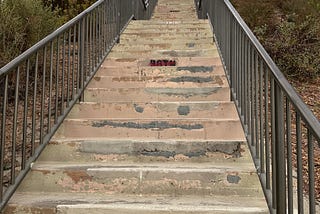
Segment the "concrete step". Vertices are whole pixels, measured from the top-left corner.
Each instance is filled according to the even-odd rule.
[[[186,38],[184,41],[177,39],[172,38],[172,40],[164,40],[157,38],[145,38],[144,40],[140,39],[135,39],[129,38],[125,39],[123,37],[118,45],[123,45],[128,46],[132,45],[136,46],[141,45],[152,47],[157,47],[170,49],[171,48],[182,47],[193,48],[191,47],[197,48],[197,47],[201,48],[202,47],[206,44],[210,45],[210,46],[215,44],[213,40],[213,38],[202,38],[204,39],[198,38]]]
[[[84,101],[89,102],[103,102],[101,103],[109,102],[145,102],[146,100],[149,102],[162,102],[166,101],[170,102],[175,101],[179,102],[184,101],[210,101],[214,100],[219,101],[230,101],[230,87],[209,87],[197,88],[193,87],[189,88],[159,88],[151,87],[149,88],[121,88],[109,89],[91,88],[87,88],[84,93]]]
[[[150,58],[150,56],[154,57],[155,58],[178,57],[202,57],[200,56],[209,57],[218,57],[219,55],[218,50],[213,48],[209,49],[193,50],[195,49],[169,50],[123,50],[115,48],[109,53],[108,57],[113,57],[115,58],[120,57],[131,58],[135,58],[139,55],[139,58]]]
[[[171,60],[175,60],[176,62],[176,66],[179,67],[201,66],[211,66],[222,65],[221,60],[219,57],[197,57],[199,56],[193,57],[168,57],[170,56],[160,58],[156,58],[152,56],[149,56],[146,60],[146,56],[145,58],[139,58],[139,56],[134,57],[136,58],[130,57],[125,58],[117,57],[112,57],[108,56],[104,62],[102,63],[102,67],[111,66],[126,67],[130,66],[135,67],[144,67],[149,66],[150,61],[151,59],[156,60],[164,60],[162,59]]]
[[[200,140],[231,141],[244,141],[245,138],[241,124],[239,120],[231,120],[197,119],[196,120],[190,119],[111,119],[101,120],[89,119],[66,119],[60,127],[55,135],[55,138],[102,138],[106,137],[116,139],[155,139]],[[232,132],[227,132],[224,130],[232,130]]]
[[[118,44],[114,47],[115,52],[116,51],[136,51],[145,50],[143,51],[156,50],[194,50],[213,49],[211,50],[217,49],[216,45],[212,42],[207,41],[207,40],[200,43],[196,42],[188,42],[172,43],[166,42],[168,43],[159,43],[155,42],[147,44],[143,43],[130,42],[129,39],[128,41]]]
[[[222,165],[230,167],[235,167],[238,165],[250,167],[254,167],[250,153],[244,141],[226,141],[204,140],[157,140],[147,139],[143,140],[98,138],[86,138],[82,139],[53,139],[46,147],[38,159],[38,161],[53,162],[93,163],[97,165],[107,163],[111,165],[120,163],[124,165],[139,165],[147,163],[157,163],[162,162],[170,165],[181,164],[200,164],[207,163],[213,166],[218,165]]]
[[[164,26],[160,25],[155,25],[151,27],[150,26],[138,27],[136,26],[130,27],[130,23],[129,26],[125,29],[123,33],[127,34],[136,33],[159,33],[159,31],[163,33],[178,33],[176,34],[183,33],[191,33],[189,32],[197,33],[202,32],[200,33],[204,33],[213,34],[209,25],[204,25],[200,26],[196,25],[191,25],[187,27],[183,27],[183,28],[173,25],[166,25]]]
[[[138,31],[143,30],[143,31],[147,30],[162,31],[181,31],[183,32],[194,31],[197,29],[200,31],[204,30],[211,29],[209,24],[207,23],[202,22],[186,23],[181,23],[180,21],[180,24],[173,22],[165,21],[159,22],[161,21],[155,21],[151,23],[147,23],[146,24],[147,20],[143,20],[142,23],[134,23],[138,21],[131,21],[130,23],[125,30],[126,31]],[[143,24],[146,23],[145,25]]]
[[[110,88],[112,89],[121,88],[174,88],[172,87],[181,88],[190,88],[195,87],[199,88],[210,87],[229,87],[227,79],[224,75],[220,76],[217,75],[213,76],[189,76],[185,75],[183,76],[177,76],[165,77],[157,76],[159,77],[153,76],[134,76],[136,77],[128,76],[117,77],[107,76],[102,76],[94,77],[89,84],[87,88],[96,88],[103,89]]]
[[[173,32],[159,32],[154,31],[154,32],[145,32],[140,33],[138,32],[124,33],[120,35],[120,41],[123,37],[123,39],[128,38],[154,38],[159,38],[163,39],[168,38],[173,38],[176,40],[181,40],[184,38],[196,38],[194,37],[201,38],[213,38],[213,34],[210,32],[183,32],[179,33]]]
[[[117,64],[121,64],[113,61],[109,61],[109,63],[105,63],[101,66],[96,74],[97,77],[109,76],[116,77],[124,77],[122,76],[133,77],[175,77],[180,75],[189,76],[193,76],[204,77],[218,75],[225,75],[225,71],[221,65],[197,66],[139,66],[135,65],[135,66],[130,65],[126,66],[117,66]]]
[[[166,214],[164,213],[181,214],[189,213],[206,214],[212,213],[219,214],[235,213],[239,214],[252,213],[256,214],[269,213],[264,198],[239,196],[211,196],[203,197],[192,196],[174,197],[148,196],[147,198],[143,196],[118,196],[114,195],[110,196],[103,194],[71,193],[64,193],[60,194],[54,193],[23,192],[15,194],[5,213],[24,213],[29,214],[33,213],[60,214],[101,214],[99,213],[112,214],[116,213],[123,214]]]
[[[84,119],[123,118],[141,118],[139,119],[148,118],[174,118],[178,119],[191,118],[204,118],[227,119],[236,119],[238,116],[235,106],[233,102],[188,102],[147,102],[139,102],[135,103],[131,102],[102,103],[88,102],[83,102],[79,104],[76,104],[68,115],[68,118],[73,119]]]
[[[198,164],[194,165],[190,163],[186,166],[182,164],[176,166],[164,163],[140,164],[139,166],[135,165],[109,164],[76,163],[48,162],[40,162],[32,165],[31,172],[26,177],[19,187],[19,191],[26,192],[62,192],[103,193],[107,195],[115,194],[142,195],[167,195],[171,196],[192,195],[220,195],[224,196],[231,195],[258,197],[262,197],[263,193],[260,187],[259,179],[255,172],[255,168],[240,165],[235,168],[223,165],[219,166],[218,165]],[[46,179],[42,179],[44,175]]]
[[[181,20],[177,21],[153,20],[134,20],[130,22],[130,26],[152,26],[150,27],[157,25],[176,25],[182,28],[186,26],[192,25],[196,25],[201,26],[199,25],[204,25],[208,26],[209,25],[209,21],[206,19],[198,19],[194,20]]]

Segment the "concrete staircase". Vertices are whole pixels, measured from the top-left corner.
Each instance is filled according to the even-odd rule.
[[[32,169],[7,206],[5,213],[55,213],[66,214],[99,213],[144,214],[177,213],[269,213],[264,197],[247,145],[244,134],[234,103],[230,101],[230,91],[208,21],[197,19],[193,0],[159,0],[152,19],[147,21],[132,21],[121,36],[120,44],[116,45],[91,82],[85,92],[85,101],[76,105],[38,160],[32,165]],[[176,60],[176,66],[149,66],[150,59],[157,60]]]

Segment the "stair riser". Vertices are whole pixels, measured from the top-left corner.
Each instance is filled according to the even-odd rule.
[[[231,213],[242,214],[252,213],[257,214],[265,214],[270,213],[263,209],[256,208],[244,211],[240,211],[242,207],[239,207],[239,209],[225,209],[225,207],[219,207],[210,209],[200,210],[196,209],[192,209],[180,210],[179,208],[176,210],[168,209],[164,207],[162,210],[158,210],[146,209],[142,204],[141,208],[136,208],[128,206],[127,209],[120,205],[119,206],[105,205],[93,205],[81,204],[79,205],[58,205],[57,208],[44,208],[38,207],[40,208],[34,207],[30,208],[26,207],[17,207],[14,205],[10,205],[11,207],[7,209],[5,213],[15,213],[34,214],[38,213],[53,214],[102,214],[100,213],[107,214],[112,214],[116,213],[127,214],[169,214],[167,213],[174,214],[213,214],[211,213],[220,214],[227,214]]]
[[[115,47],[114,51],[147,51],[147,52],[155,50],[169,50],[167,49],[174,50],[180,50],[182,49],[190,51],[193,50],[199,50],[208,49],[212,50],[217,49],[215,45],[206,41],[206,43],[191,42],[187,43],[186,42],[178,44],[163,43],[145,44],[136,44],[136,42],[132,42],[129,45],[127,41],[125,44],[120,44],[116,46]]]
[[[166,56],[168,57],[159,58],[149,57],[149,59],[130,58],[124,58],[116,57],[118,58],[113,57],[109,57],[102,63],[102,67],[113,66],[118,66],[119,68],[124,67],[130,66],[135,67],[139,66],[140,67],[144,67],[149,66],[150,61],[151,59],[156,60],[174,60],[176,61],[176,65],[177,67],[182,66],[184,67],[189,66],[222,66],[222,64],[220,58],[216,57],[191,57],[193,58],[187,57],[172,57]],[[161,66],[165,68],[167,66]],[[160,68],[162,67],[157,67]]]
[[[186,76],[195,76],[206,77],[212,75],[212,76],[219,75],[225,75],[225,72],[222,66],[204,66],[200,67],[196,66],[183,67],[167,66],[160,66],[136,67],[138,66],[133,67],[127,66],[129,67],[106,66],[99,69],[95,76],[98,77],[108,76],[121,77],[125,76],[138,78],[149,77],[149,78],[154,77],[158,78],[159,76],[164,77],[173,77],[185,75]]]
[[[94,77],[89,84],[87,88],[96,88],[105,89],[107,88],[112,89],[119,88],[150,88],[148,87],[163,88],[167,87],[170,88],[188,88],[195,87],[199,88],[204,87],[228,87],[228,83],[225,76],[209,76],[205,77],[193,76],[164,77],[158,76],[160,77],[149,77],[145,76],[137,77],[128,77],[122,76],[124,77]]]
[[[179,118],[183,119],[188,118],[201,118],[224,119],[234,119],[239,118],[234,104],[230,102],[231,103],[200,103],[184,102],[180,103],[176,102],[174,103],[84,103],[75,105],[69,114],[67,118],[82,119],[86,119],[121,118],[141,118],[139,119],[148,118]]]
[[[258,178],[250,173],[240,172],[225,172],[219,171],[215,172],[210,170],[202,171],[182,169],[172,171],[168,169],[160,169],[152,168],[143,169],[127,168],[123,169],[119,168],[90,168],[86,169],[63,169],[59,170],[35,169],[28,175],[28,182],[23,182],[19,188],[19,191],[25,191],[29,192],[36,191],[61,192],[79,192],[113,194],[156,195],[168,195],[172,196],[183,195],[232,195],[255,196],[260,196],[262,192],[255,184],[259,184]],[[46,179],[42,179],[44,175]]]
[[[89,162],[104,163],[109,162],[109,164],[122,162],[127,163],[149,163],[158,162],[176,163],[180,161],[186,163],[205,163],[233,165],[234,164],[246,164],[250,154],[246,151],[247,147],[245,146],[243,141],[227,141],[223,142],[207,141],[166,141],[162,140],[154,141],[111,140],[110,139],[96,139],[98,140],[75,141],[67,141],[59,142],[52,141],[45,149],[39,158],[39,161],[51,161],[64,162],[68,161],[77,162]]]
[[[90,102],[99,102],[103,103],[118,102],[143,102],[147,100],[150,102],[154,102],[156,101],[160,102],[171,101],[210,101],[214,100],[219,101],[230,101],[230,88],[222,88],[212,87],[210,88],[183,88],[179,89],[163,88],[149,88],[141,89],[137,88],[125,89],[107,89],[103,90],[99,89],[87,89],[84,94],[85,100],[83,101]]]
[[[145,120],[147,121],[139,120],[124,121],[122,120],[102,120],[98,121],[88,120],[66,120],[59,129],[55,136],[56,137],[77,138],[102,138],[100,137],[119,139],[129,139],[184,139],[188,140],[195,139],[209,140],[208,139],[237,141],[238,140],[242,141],[244,138],[243,132],[240,121],[191,121],[173,120],[163,121]],[[232,132],[226,132],[226,130],[232,130]]]
[[[168,25],[156,25],[145,27],[141,27],[133,26],[129,25],[124,31],[124,33],[129,33],[144,32],[175,32],[180,33],[199,32],[212,33],[211,28],[207,25],[201,25],[203,26],[196,25],[192,25],[184,27]]]
[[[157,58],[176,57],[218,57],[219,55],[218,51],[210,49],[211,50],[180,50],[174,51],[176,50],[168,51],[170,50],[156,51],[144,51],[146,50],[140,51],[119,51],[115,50],[109,53],[108,57],[118,58],[122,57],[129,58],[137,58],[138,55],[140,59],[143,58],[150,58],[151,55],[153,58]]]

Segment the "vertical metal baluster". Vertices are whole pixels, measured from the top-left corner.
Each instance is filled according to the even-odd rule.
[[[275,183],[276,188],[277,212],[285,214],[286,212],[286,173],[285,154],[284,131],[284,112],[283,108],[284,108],[283,94],[282,90],[279,85],[276,83],[274,84],[275,88],[274,90],[275,96],[274,100],[275,102],[275,141],[272,143],[275,144],[273,152],[275,152],[275,162],[272,164],[275,165],[276,173],[276,185]]]
[[[245,99],[246,109],[245,113],[246,117],[247,130],[250,136],[252,135],[251,130],[251,111],[250,107],[251,105],[250,88],[251,83],[250,82],[251,57],[251,46],[249,43],[248,38],[246,38],[247,53],[247,57],[246,62],[247,64],[245,72]],[[251,147],[250,148],[251,150]]]
[[[258,97],[259,91],[258,93],[259,87],[259,56],[257,52],[255,52],[255,60],[254,79],[254,89],[255,87],[254,93],[255,101],[254,110],[255,114],[254,118],[255,130],[255,139],[256,151],[256,155],[257,161],[260,157],[260,147],[261,142],[259,142],[259,134],[262,132],[259,132],[259,125],[258,120],[259,122],[258,111],[259,113],[258,104]],[[259,168],[261,167],[260,165]]]
[[[76,45],[76,25],[77,27],[76,23],[73,27],[73,40],[72,61],[72,83],[71,88],[72,86],[71,99],[73,100],[75,96],[74,93],[75,95],[75,71],[76,63],[77,63],[75,51],[77,46]]]
[[[42,89],[41,102],[40,119],[40,144],[44,143],[43,142],[44,130],[44,117],[45,97],[45,91],[46,75],[45,76],[46,70],[46,58],[47,50],[46,45],[43,50],[43,61],[42,78]]]
[[[26,165],[26,144],[28,136],[27,136],[28,118],[28,100],[29,84],[30,66],[30,59],[28,59],[26,63],[26,72],[25,91],[24,106],[24,110],[23,129],[23,133],[22,148],[21,155],[22,153],[21,168],[22,170],[25,169]]]
[[[259,95],[260,95],[259,103],[260,107],[259,106],[260,112],[260,171],[261,173],[265,173],[265,157],[264,150],[265,146],[264,137],[264,118],[265,116],[263,111],[264,109],[263,104],[264,92],[263,88],[264,80],[263,82],[264,64],[262,58],[260,61],[260,76],[259,81],[260,91]],[[267,90],[266,87],[265,90]]]
[[[271,148],[272,166],[272,190],[273,208],[276,209],[277,205],[277,200],[276,196],[277,192],[276,187],[276,159],[275,155],[276,145],[275,140],[276,142],[275,133],[275,109],[275,85],[274,78],[275,77],[271,76],[271,119]]]
[[[270,164],[270,154],[269,133],[270,135],[269,128],[269,93],[268,95],[269,89],[269,74],[268,69],[266,69],[265,74],[265,139],[266,163],[266,187],[267,189],[271,189],[271,181],[270,177],[271,173]]]
[[[77,57],[77,77],[76,92],[77,94],[80,93],[81,85],[81,74],[83,70],[83,63],[82,65],[83,60],[82,58],[83,54],[82,50],[83,44],[83,36],[82,32],[83,22],[84,19],[83,19],[79,21],[78,26],[78,35],[77,52],[78,50]]]
[[[86,43],[87,49],[85,50],[86,54],[86,57],[85,62],[86,68],[84,74],[84,83],[86,83],[87,78],[91,69],[91,46],[92,48],[91,41],[91,36],[92,32],[91,25],[92,27],[91,23],[92,19],[90,13],[86,18],[87,22],[86,20]]]
[[[303,196],[303,173],[302,154],[302,145],[301,126],[301,118],[299,113],[297,111],[296,114],[296,142],[297,162],[297,185],[298,205],[298,212],[299,214],[303,214],[304,213]]]
[[[59,63],[60,65],[60,35],[58,35],[57,38],[57,45],[56,62],[56,72],[55,93],[55,114],[54,118],[55,124],[58,123],[59,101],[59,79],[60,71],[59,73],[60,68]]]
[[[86,33],[86,17],[84,17],[81,21],[81,26],[79,30],[81,32],[80,37],[80,60],[79,65],[80,63],[80,72],[79,77],[80,75],[79,93],[81,93],[81,96],[80,101],[83,101],[84,99],[84,95],[82,92],[82,91],[84,87],[84,77],[86,60],[85,59],[85,47],[86,37],[85,39]]]
[[[245,43],[244,34],[241,29],[241,31],[242,43],[240,47],[243,49],[242,52],[242,56],[241,61],[242,63],[240,77],[241,75],[241,83],[240,81],[241,87],[241,95],[240,99],[241,103],[241,112],[244,119],[244,123],[246,127],[245,107],[245,83],[245,74],[246,58],[245,54],[246,52],[246,48]]]
[[[290,101],[287,97],[286,99],[286,132],[287,156],[287,177],[288,197],[288,214],[292,214],[293,212],[293,190],[292,171],[292,154],[291,135],[291,116],[290,105]]]
[[[4,157],[6,138],[6,115],[7,111],[8,93],[8,76],[6,73],[4,80],[4,95],[2,103],[2,112],[1,131],[1,156],[0,161],[1,165],[0,170],[0,183],[1,181],[0,190],[0,199],[3,200],[3,194],[4,188],[3,190],[4,176],[4,167],[1,166],[4,166]]]
[[[68,58],[67,56],[68,61],[67,76],[66,74],[67,78],[67,84],[66,82],[67,86],[67,92],[66,103],[66,107],[69,107],[70,105],[70,83],[71,67],[71,27],[68,31]]]
[[[50,66],[49,83],[49,89],[48,106],[48,124],[47,122],[48,129],[48,133],[51,133],[51,122],[52,106],[52,98],[53,74],[53,64],[54,46],[53,41],[51,41],[50,44]]]
[[[35,137],[36,125],[36,112],[37,94],[37,88],[38,70],[38,62],[39,54],[40,53],[36,52],[35,73],[34,76],[34,85],[33,98],[33,102],[32,119],[32,131],[31,148],[31,156],[33,156],[35,151],[35,141],[36,135]]]
[[[315,182],[314,163],[314,143],[313,139],[312,134],[309,128],[308,128],[307,132],[308,154],[308,173],[309,191],[309,213],[311,214],[316,213],[315,206]]]
[[[249,73],[250,74],[249,81],[249,92],[250,110],[250,124],[251,130],[250,128],[251,136],[251,144],[254,148],[255,147],[257,146],[255,140],[255,120],[254,116],[255,116],[254,110],[255,112],[254,105],[255,107],[254,83],[255,61],[255,55],[254,46],[253,48],[251,44],[250,47],[251,45],[251,52],[250,50],[251,56],[250,70]],[[256,150],[254,152],[254,157],[252,158],[256,159],[257,158]]]
[[[15,168],[16,160],[17,133],[17,119],[19,100],[19,93],[20,75],[20,67],[19,65],[16,71],[15,93],[14,98],[15,96],[14,107],[13,124],[12,134],[12,138],[11,157],[11,177],[10,184],[15,184],[16,172]]]
[[[66,71],[65,67],[66,53],[66,40],[65,31],[63,34],[63,45],[62,49],[63,47],[62,55],[63,53],[62,62],[62,75],[61,92],[61,115],[63,115],[65,110],[65,69]]]

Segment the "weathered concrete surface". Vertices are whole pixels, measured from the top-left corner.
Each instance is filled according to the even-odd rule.
[[[208,20],[197,20],[193,0],[160,0],[151,20],[139,21],[132,21],[121,36],[119,44],[115,45],[110,54],[103,63],[84,93],[84,101],[76,105],[40,156],[8,205],[5,213],[85,214],[90,213],[153,214],[176,213],[213,213],[217,214],[236,213],[269,213],[234,103],[230,101],[230,90],[224,70],[209,24]],[[176,62],[176,66],[150,66],[150,60],[171,60]]]
[[[234,103],[230,102],[192,102],[188,101],[186,102],[136,102],[100,103],[89,102],[77,104],[71,111],[69,115],[70,119],[74,118],[83,119],[92,119],[115,118],[200,118],[223,119],[237,119],[238,115]]]
[[[51,214],[55,213],[64,214],[99,214],[103,213],[110,214],[118,213],[125,214],[134,214],[138,213],[145,214],[162,214],[167,213],[182,214],[186,213],[191,214],[207,214],[211,213],[220,214],[235,213],[239,214],[250,213],[269,213],[266,209],[262,207],[265,202],[263,198],[242,197],[236,196],[231,197],[227,196],[211,196],[207,197],[203,196],[199,197],[193,196],[185,197],[181,198],[181,197],[142,196],[138,197],[126,196],[116,196],[118,195],[107,196],[103,194],[97,194],[93,195],[84,193],[81,194],[67,193],[60,194],[52,193],[43,194],[34,192],[27,195],[21,194],[16,195],[16,202],[18,203],[11,206],[7,213],[22,213],[31,214],[38,213],[30,211],[37,208],[41,210],[45,209],[49,212],[38,212],[39,213]]]

